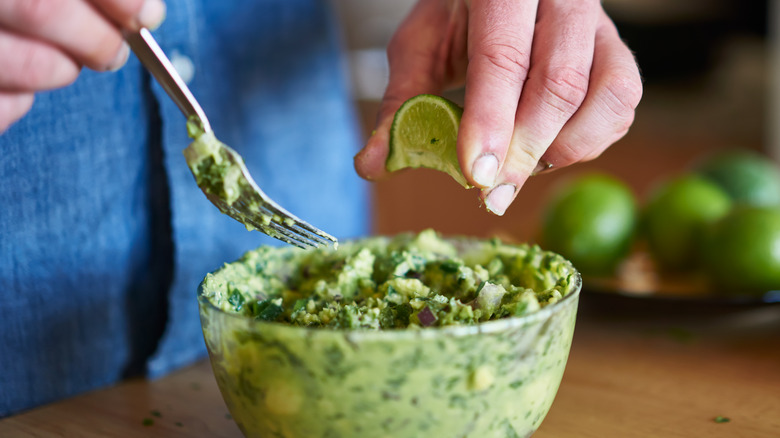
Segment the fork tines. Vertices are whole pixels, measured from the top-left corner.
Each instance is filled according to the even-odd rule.
[[[274,238],[303,249],[337,244],[337,239],[291,214],[270,200],[258,197],[254,199],[250,196],[243,195],[230,206],[219,198],[208,196],[211,200],[221,211],[242,223],[247,224]]]
[[[264,213],[271,215],[272,219],[269,226],[289,238],[301,240],[304,244],[308,244],[315,247],[322,245],[332,245],[337,244],[337,239],[329,234],[317,228],[298,218],[287,211],[268,198],[263,206]],[[306,241],[313,242],[313,245],[311,245]]]

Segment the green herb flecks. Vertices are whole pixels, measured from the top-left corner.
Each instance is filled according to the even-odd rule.
[[[282,314],[283,310],[280,304],[281,300],[267,299],[257,303],[257,305],[253,312],[256,319],[268,321],[272,321],[276,320],[278,316]]]
[[[579,286],[579,276],[572,266],[559,256],[546,253],[536,246],[520,245],[480,244],[482,251],[468,250],[458,257],[458,247],[429,229],[416,235],[408,234],[391,239],[369,239],[359,246],[349,244],[338,250],[322,249],[298,253],[278,252],[267,246],[246,254],[237,262],[227,265],[204,280],[204,289],[213,291],[214,303],[223,310],[264,321],[284,322],[300,326],[374,330],[453,325],[469,325],[485,320],[522,316],[559,301]]]
[[[238,289],[228,286],[230,291],[228,297],[228,301],[234,308],[237,312],[241,310],[245,302],[244,296]]]
[[[388,302],[386,307],[380,311],[379,322],[381,328],[385,329],[400,328],[404,328],[408,326],[410,321],[410,317],[413,313],[413,309],[409,303],[396,304],[392,302]]]

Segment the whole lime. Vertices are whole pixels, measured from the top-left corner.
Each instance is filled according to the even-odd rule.
[[[732,203],[727,193],[716,184],[697,175],[687,174],[665,181],[650,196],[643,211],[642,229],[647,241],[650,253],[662,269],[669,271],[679,271],[693,268],[699,264],[704,227],[722,217],[730,210]]]
[[[619,180],[609,175],[600,173],[591,173],[580,176],[561,185],[548,204],[545,213],[542,232],[542,244],[548,249],[559,253],[570,260],[585,275],[607,275],[613,272],[617,265],[627,254],[630,249],[638,216],[635,197],[629,187]]]
[[[780,207],[766,207],[742,206],[736,208],[714,224],[708,231],[705,246],[706,255],[705,259],[708,275],[716,287],[734,292],[749,293],[762,293],[772,290],[780,290]]]
[[[757,152],[745,149],[735,149],[717,152],[707,157],[694,168],[696,172],[716,183],[723,188],[736,203],[761,206],[766,205],[780,205],[780,167],[769,158]]]

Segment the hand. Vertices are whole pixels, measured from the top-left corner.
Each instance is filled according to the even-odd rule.
[[[598,0],[473,0],[469,3],[459,0],[420,0],[400,26],[388,47],[390,78],[380,109],[376,131],[355,159],[356,170],[365,179],[384,177],[390,125],[395,112],[406,99],[421,93],[439,94],[446,88],[465,83],[465,101],[458,139],[458,152],[461,168],[468,181],[482,189],[480,195],[489,211],[502,216],[530,175],[551,167],[557,168],[595,158],[627,132],[642,94],[642,83],[636,62]]]
[[[121,35],[120,27],[135,30],[141,27],[156,28],[162,21],[165,14],[165,6],[161,0],[0,0],[0,133],[30,110],[35,92],[62,87],[74,81],[83,66],[99,71],[113,71],[123,67],[129,55],[129,50]]]

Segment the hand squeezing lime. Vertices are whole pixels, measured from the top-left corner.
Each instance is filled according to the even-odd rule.
[[[425,167],[445,172],[454,178],[458,183],[467,188],[472,187],[465,178],[460,167],[457,152],[457,135],[463,109],[456,104],[442,97],[426,94],[414,97],[404,102],[395,115],[390,131],[389,152],[386,164],[387,170],[391,172],[405,168]]]

